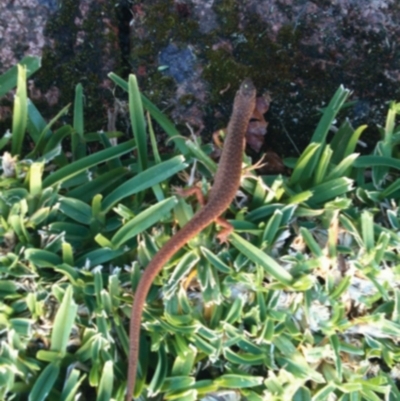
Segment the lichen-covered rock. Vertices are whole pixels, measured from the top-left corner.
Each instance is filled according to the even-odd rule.
[[[44,31],[48,20],[55,11],[56,0],[18,0],[8,1],[0,1],[0,73],[15,65],[21,59],[26,55],[41,56],[45,45],[47,42]]]
[[[118,71],[120,67],[120,49],[118,37],[119,32],[114,3],[106,0],[65,0],[61,2],[53,0],[16,0],[9,2],[0,2],[0,36],[2,43],[0,54],[0,73],[4,71],[26,55],[42,56],[42,68],[29,83],[29,94],[45,115],[54,115],[60,108],[74,100],[75,85],[81,82],[84,88],[86,113],[86,130],[107,129],[107,110],[113,107],[112,85],[106,75],[111,71]]]
[[[182,124],[182,133],[187,132],[186,123],[194,132],[208,134],[226,125],[235,89],[244,76],[251,76],[260,92],[270,91],[273,101],[269,110],[268,145],[281,155],[297,154],[307,144],[319,115],[318,108],[323,107],[341,83],[352,90],[355,107],[346,112],[354,125],[367,122],[372,128],[362,137],[373,144],[378,138],[378,131],[372,127],[384,121],[385,101],[400,98],[400,51],[397,43],[400,32],[400,3],[395,0],[336,0],[332,1],[248,0],[149,0],[145,2],[137,0],[63,0],[59,9],[55,0],[15,0],[0,3],[0,73],[27,54],[43,54],[43,69],[30,84],[30,94],[32,98],[58,109],[72,100],[75,83],[81,82],[85,89],[88,129],[107,128],[107,116],[114,113],[113,95],[107,73],[114,70],[125,76],[132,71],[138,76],[142,90],[177,122]]]

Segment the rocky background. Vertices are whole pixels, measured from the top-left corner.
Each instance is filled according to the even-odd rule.
[[[137,74],[142,91],[178,124],[184,136],[191,130],[208,140],[212,132],[226,125],[234,93],[243,77],[250,76],[255,82],[260,94],[268,92],[272,100],[266,118],[269,123],[265,142],[261,150],[272,150],[282,157],[297,155],[307,145],[320,115],[320,110],[329,100],[340,84],[353,90],[352,103],[342,114],[355,125],[367,123],[369,128],[362,138],[368,147],[380,138],[377,126],[384,123],[388,100],[400,100],[400,52],[398,44],[400,33],[400,2],[393,0],[341,0],[323,1],[267,0],[148,0],[144,1],[124,0],[9,0],[0,4],[0,73],[5,71],[26,55],[42,55],[42,68],[30,81],[30,95],[43,114],[50,116],[73,100],[75,85],[81,81],[85,89],[87,130],[110,129],[110,116],[119,115],[117,127],[127,132],[123,94],[115,90],[106,76],[111,70],[126,78],[129,73]],[[0,100],[0,127],[3,132],[10,113],[5,112],[13,100],[7,97]],[[258,153],[254,148],[249,152]]]

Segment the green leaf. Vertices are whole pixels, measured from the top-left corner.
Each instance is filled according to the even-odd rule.
[[[346,158],[345,151],[345,147],[344,145],[348,144],[351,139],[352,135],[354,134],[354,130],[347,118],[340,126],[338,130],[335,133],[331,141],[330,142],[330,146],[333,151],[333,154],[331,159],[331,163],[335,165],[339,163],[345,156]]]
[[[326,174],[328,170],[333,152],[330,146],[326,145],[322,152],[319,162],[318,162],[314,176],[314,183],[315,185],[319,184],[324,181]]]
[[[195,265],[199,260],[198,256],[193,252],[187,252],[182,258],[177,265],[174,270],[163,289],[164,299],[170,299],[173,295],[177,287],[181,285],[182,279],[192,270]]]
[[[171,374],[174,376],[181,376],[188,375],[191,373],[196,361],[195,360],[197,354],[197,350],[192,346],[188,346],[181,336],[175,335],[178,344],[183,343],[182,347],[177,347],[178,354],[174,362]]]
[[[43,186],[44,188],[61,183],[75,176],[100,163],[104,163],[104,161],[118,157],[131,151],[135,141],[131,140],[111,148],[100,151],[81,159],[61,168],[47,177],[43,182]]]
[[[332,292],[330,294],[331,299],[338,299],[341,295],[345,293],[346,289],[347,290],[351,283],[351,276],[345,276],[334,288]]]
[[[72,401],[76,400],[76,395],[78,391],[80,386],[85,379],[87,374],[83,374],[81,378],[79,379],[80,374],[82,373],[77,369],[73,369],[69,375],[63,387],[63,388],[60,401]]]
[[[228,361],[232,363],[233,364],[248,365],[253,366],[260,365],[264,363],[266,358],[264,355],[256,355],[249,353],[236,353],[229,349],[225,349],[224,351],[224,355]]]
[[[165,400],[170,400],[189,401],[196,401],[199,399],[198,396],[198,391],[194,389],[185,389],[187,390],[182,390],[178,391],[170,392],[165,396]],[[164,383],[164,386],[168,388],[168,384]]]
[[[163,129],[172,140],[178,148],[181,154],[187,154],[188,150],[185,144],[186,139],[182,137],[180,132],[176,128],[172,122],[148,99],[142,94],[140,94],[143,105],[145,109],[149,111],[151,115]],[[126,91],[128,91],[128,83],[114,73],[107,74],[110,79]]]
[[[9,296],[14,295],[17,293],[17,287],[15,283],[13,281],[2,279],[0,282],[0,299],[2,299],[2,300]]]
[[[341,85],[337,90],[328,105],[325,109],[322,117],[319,122],[317,127],[311,139],[311,143],[312,142],[323,144],[326,140],[326,137],[337,114],[350,94],[350,91]]]
[[[33,163],[30,168],[29,173],[29,186],[30,194],[33,196],[38,196],[42,191],[42,177],[44,166],[42,163]]]
[[[344,215],[340,215],[339,218],[340,224],[344,227],[346,231],[354,237],[360,247],[363,248],[364,244],[360,234],[356,226],[352,220],[348,217]]]
[[[305,179],[311,176],[311,170],[316,163],[316,159],[312,164],[311,161],[313,157],[315,157],[317,151],[320,147],[320,143],[310,143],[307,147],[303,152],[297,161],[289,181],[289,184],[292,186],[298,183],[304,183]]]
[[[157,140],[156,135],[153,128],[151,119],[150,114],[148,111],[146,115],[148,117],[147,118],[149,133],[153,155],[156,164],[158,164],[162,162],[159,152],[157,144]]]
[[[253,210],[249,212],[246,216],[246,220],[255,222],[256,221],[265,219],[267,217],[272,215],[275,211],[283,208],[285,204],[281,203],[276,203],[272,204],[264,205]]]
[[[223,388],[229,388],[238,389],[252,387],[260,386],[264,379],[262,376],[251,376],[243,374],[242,375],[236,374],[225,374],[218,377],[214,380],[214,383]]]
[[[12,89],[17,85],[18,73],[18,66],[14,66],[8,70],[4,73],[0,75],[0,97],[3,97],[6,93]],[[18,64],[20,66],[24,66],[26,70],[26,78],[28,78],[33,74],[40,68],[41,64],[41,58],[39,57],[27,56],[20,60]]]
[[[16,93],[14,99],[14,104],[12,124],[12,155],[20,155],[22,150],[22,146],[24,139],[26,130],[27,122],[27,97],[26,74],[27,76],[26,66],[18,65],[18,80]]]
[[[157,366],[152,379],[148,387],[149,395],[150,397],[156,395],[161,389],[163,385],[166,378],[168,365],[167,355],[165,350],[165,346],[161,343],[158,353],[158,361]]]
[[[340,343],[337,335],[335,334],[330,337],[330,343],[332,347],[334,354],[334,359],[337,376],[340,382],[341,380],[342,382],[342,369],[341,356],[340,351],[341,351],[340,347]]]
[[[56,116],[52,118],[48,124],[43,128],[39,135],[37,143],[35,147],[27,156],[28,157],[32,157],[36,155],[44,149],[46,145],[47,140],[53,139],[51,133],[51,127],[63,116],[68,112],[70,105],[69,103],[67,106],[66,106],[58,112]],[[55,146],[51,149],[53,150],[57,147]]]
[[[343,157],[338,160],[338,162],[343,159],[347,157],[354,152],[355,149],[357,145],[359,138],[364,131],[367,127],[367,125],[362,125],[355,130],[350,139],[347,145],[343,154]]]
[[[381,200],[388,199],[395,193],[400,190],[400,179],[396,179],[396,180],[384,189],[379,193],[379,199]]]
[[[140,173],[131,179],[126,181],[112,192],[104,199],[103,206],[103,210],[107,211],[122,199],[142,191],[164,181],[187,167],[187,165],[184,161],[183,156],[177,156],[155,166],[154,166]]]
[[[115,250],[107,248],[103,248],[99,249],[96,249],[85,254],[77,259],[75,262],[77,266],[81,267],[85,266],[87,268],[91,268],[100,265],[104,264],[113,260],[126,253],[126,249],[119,249]]]
[[[193,377],[183,376],[174,376],[165,380],[164,386],[165,390],[169,393],[185,390],[186,390],[190,387],[195,383],[195,379]],[[167,397],[167,399],[172,399],[169,397]]]
[[[311,198],[313,194],[313,192],[308,190],[306,191],[304,191],[291,196],[288,198],[287,203],[291,205],[297,205],[305,202]]]
[[[27,130],[36,145],[39,139],[40,134],[47,124],[45,120],[42,116],[39,111],[36,107],[32,102],[32,101],[28,100],[28,113]],[[48,136],[46,133],[46,137]]]
[[[44,401],[47,397],[59,375],[60,369],[58,362],[53,362],[46,366],[46,368],[42,371],[29,394],[28,401]]]
[[[262,236],[261,240],[271,246],[276,238],[276,237],[281,226],[283,215],[282,211],[277,209],[269,220],[264,230],[263,236]]]
[[[68,286],[66,290],[61,304],[57,312],[54,322],[51,338],[51,351],[56,351],[63,355],[66,353],[66,349],[68,342],[71,330],[74,323],[78,308],[78,305],[74,302],[73,297],[73,293],[72,286]]]
[[[74,160],[78,160],[86,156],[86,147],[84,135],[84,125],[83,102],[83,89],[81,84],[77,84],[75,88],[74,111],[73,119],[73,123],[74,131],[72,135],[72,140],[71,144],[73,157]]]
[[[204,165],[208,168],[207,169],[213,173],[215,173],[217,169],[217,163],[216,163],[202,150],[198,144],[190,140],[186,140],[186,144],[191,154]]]
[[[137,235],[145,230],[150,227],[157,222],[163,219],[173,208],[177,203],[176,197],[171,197],[152,206],[148,208],[144,211],[135,217],[127,223],[120,229],[116,232],[111,241],[114,244],[115,248],[119,248],[126,242],[133,237]]]
[[[287,336],[278,335],[274,337],[273,342],[274,344],[284,356],[284,357],[277,356],[277,362],[289,372],[299,379],[313,380],[317,383],[324,383],[325,379],[323,378],[322,374],[310,367],[305,358],[303,354],[296,349],[294,345]]]
[[[317,205],[334,199],[352,190],[353,188],[353,180],[343,177],[341,178],[337,178],[323,183],[312,188],[313,195],[308,201]]]
[[[350,91],[346,89],[341,85],[337,90],[325,109],[316,129],[311,139],[311,145],[316,144],[322,145],[316,150],[314,157],[309,158],[309,162],[304,170],[303,174],[301,177],[302,182],[307,182],[311,178],[320,159],[320,155],[324,146],[323,146],[326,142],[326,137],[337,114],[350,94]],[[296,180],[300,180],[300,176],[296,176]],[[302,155],[303,157],[304,151]]]
[[[65,235],[65,239],[69,241],[83,241],[89,238],[90,232],[89,228],[84,226],[80,224],[69,222],[61,221],[57,221],[48,225],[50,233],[55,234],[59,234],[63,236]]]
[[[355,153],[348,156],[342,160],[341,161],[338,165],[333,168],[326,177],[326,181],[332,180],[338,178],[345,176],[348,176],[350,173],[350,168],[354,165],[354,161],[358,158],[359,154]]]
[[[12,136],[11,132],[7,131],[1,136],[0,141],[0,150],[7,146],[10,141],[12,137]]]
[[[197,348],[198,352],[202,352],[212,357],[216,357],[218,355],[219,351],[219,344],[214,341],[211,343],[207,341],[200,336],[196,334],[191,335],[191,340],[196,348]]]
[[[118,183],[124,179],[129,172],[128,168],[122,167],[118,167],[102,174],[92,180],[81,185],[73,189],[68,192],[69,197],[79,199],[85,202],[90,202],[95,196],[99,194],[103,194],[108,188],[113,187],[118,187]]]
[[[359,168],[369,168],[377,166],[383,166],[390,167],[395,169],[400,170],[400,160],[391,157],[377,156],[360,156],[354,163],[354,167]]]
[[[26,249],[24,254],[25,258],[38,267],[50,267],[63,263],[60,257],[54,253],[46,250],[31,248]]]
[[[11,328],[18,334],[23,336],[27,336],[31,335],[32,321],[28,319],[20,318],[12,318],[14,319],[10,319]]]
[[[216,269],[225,274],[232,274],[233,270],[219,258],[207,248],[201,247],[201,251],[209,263],[213,265]]]
[[[300,233],[305,243],[308,247],[314,256],[321,258],[323,257],[323,252],[321,248],[310,232],[310,231],[305,228],[306,227],[301,227],[300,229]]]
[[[329,383],[316,392],[312,399],[312,401],[326,401],[328,398],[329,400],[329,394],[333,393],[334,392],[336,387],[334,383]]]
[[[58,147],[62,142],[64,138],[71,136],[73,129],[70,125],[64,125],[58,129],[52,134],[46,138],[44,145],[43,153],[46,153]]]
[[[78,199],[73,198],[61,197],[59,200],[59,207],[60,211],[73,220],[83,224],[89,225],[91,221],[92,217],[92,211],[90,206]]]
[[[277,280],[282,283],[286,285],[290,285],[293,279],[290,273],[289,273],[276,262],[276,261],[261,250],[235,233],[232,233],[229,238],[231,243],[244,255],[257,264],[263,267],[266,272],[272,276]]]
[[[75,89],[74,112],[73,122],[73,126],[76,132],[83,141],[84,128],[84,124],[83,103],[83,89],[81,84],[77,84]]]
[[[69,281],[73,284],[77,283],[77,281],[79,278],[79,274],[78,270],[73,267],[72,266],[65,263],[53,267],[55,271],[58,272],[67,277]]]
[[[39,350],[36,355],[36,356],[38,360],[47,362],[52,363],[59,361],[60,357],[59,353],[55,351],[43,350]]]
[[[139,168],[139,172],[146,170],[148,162],[147,147],[147,138],[145,126],[145,122],[142,103],[137,81],[136,76],[130,73],[128,83],[129,105],[129,112],[133,133],[135,140],[138,154]]]
[[[375,242],[374,239],[374,235],[373,218],[372,214],[366,210],[362,212],[361,217],[361,222],[362,236],[365,248],[369,252],[373,250]]]
[[[98,389],[98,393],[96,401],[110,401],[112,398],[112,392],[113,388],[114,376],[113,361],[106,361],[104,365]]]

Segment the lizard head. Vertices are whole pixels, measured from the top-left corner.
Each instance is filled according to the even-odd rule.
[[[239,91],[242,96],[249,98],[255,97],[256,91],[256,89],[251,79],[249,78],[245,78],[241,84]]]

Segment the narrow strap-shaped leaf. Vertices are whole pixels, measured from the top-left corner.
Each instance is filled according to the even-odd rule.
[[[161,182],[174,175],[188,166],[184,161],[183,156],[177,156],[157,165],[151,167],[135,176],[131,179],[126,181],[118,187],[104,199],[103,206],[104,211],[107,211],[111,208],[118,202],[123,199],[134,194],[136,194]]]
[[[139,214],[127,223],[120,229],[116,232],[111,241],[114,244],[115,248],[119,248],[130,239],[135,236],[142,232],[166,216],[173,208],[176,205],[177,201],[175,197],[170,197],[165,200],[158,203],[148,208]]]
[[[14,99],[14,104],[12,126],[12,146],[11,150],[13,155],[21,155],[22,145],[24,140],[27,123],[27,95],[26,74],[27,76],[26,66],[18,65],[18,73],[17,88],[16,93]]]
[[[74,302],[73,297],[73,293],[72,286],[68,286],[66,290],[61,304],[57,312],[54,322],[51,339],[51,350],[59,352],[61,354],[65,353],[71,330],[75,320],[76,314],[78,309],[78,305]]]
[[[136,142],[138,158],[139,171],[143,171],[146,170],[148,162],[147,147],[147,138],[145,126],[145,122],[141,98],[136,76],[130,73],[128,84],[129,104],[129,112],[133,134]]]
[[[131,151],[134,145],[134,140],[131,140],[116,146],[112,148],[103,150],[88,156],[83,159],[74,162],[66,166],[61,168],[52,174],[47,177],[43,182],[43,187],[45,188],[52,185],[58,184],[63,181],[65,181],[94,166],[105,161],[106,160],[118,157]]]
[[[58,362],[53,362],[46,366],[46,367],[41,373],[37,379],[31,391],[30,390],[28,401],[43,401],[46,399],[58,377],[60,372],[60,367]]]
[[[156,395],[161,389],[164,383],[165,379],[167,375],[167,371],[168,365],[167,356],[164,344],[161,344],[158,353],[158,361],[156,369],[151,382],[148,388],[150,397]]]
[[[103,368],[102,374],[100,380],[96,401],[110,401],[112,397],[112,393],[114,380],[114,376],[113,361],[106,361]]]
[[[292,277],[290,273],[280,266],[276,261],[261,250],[235,233],[230,234],[230,242],[242,253],[255,263],[256,263],[263,267],[267,273],[271,274],[275,279],[282,283],[289,286],[292,281]]]
[[[185,139],[181,135],[172,122],[146,97],[141,93],[141,99],[143,103],[144,108],[149,111],[151,115],[164,130],[173,141],[179,150],[183,154],[187,154],[188,150],[185,144]],[[114,73],[109,73],[109,78],[123,89],[128,92],[128,83],[124,80]]]
[[[18,66],[12,67],[4,73],[0,75],[0,97],[4,96],[8,91],[14,88],[17,84],[18,70]],[[41,64],[41,58],[39,57],[27,56],[20,60],[18,64],[25,67],[27,72],[25,77],[28,78],[33,74],[40,68]]]

